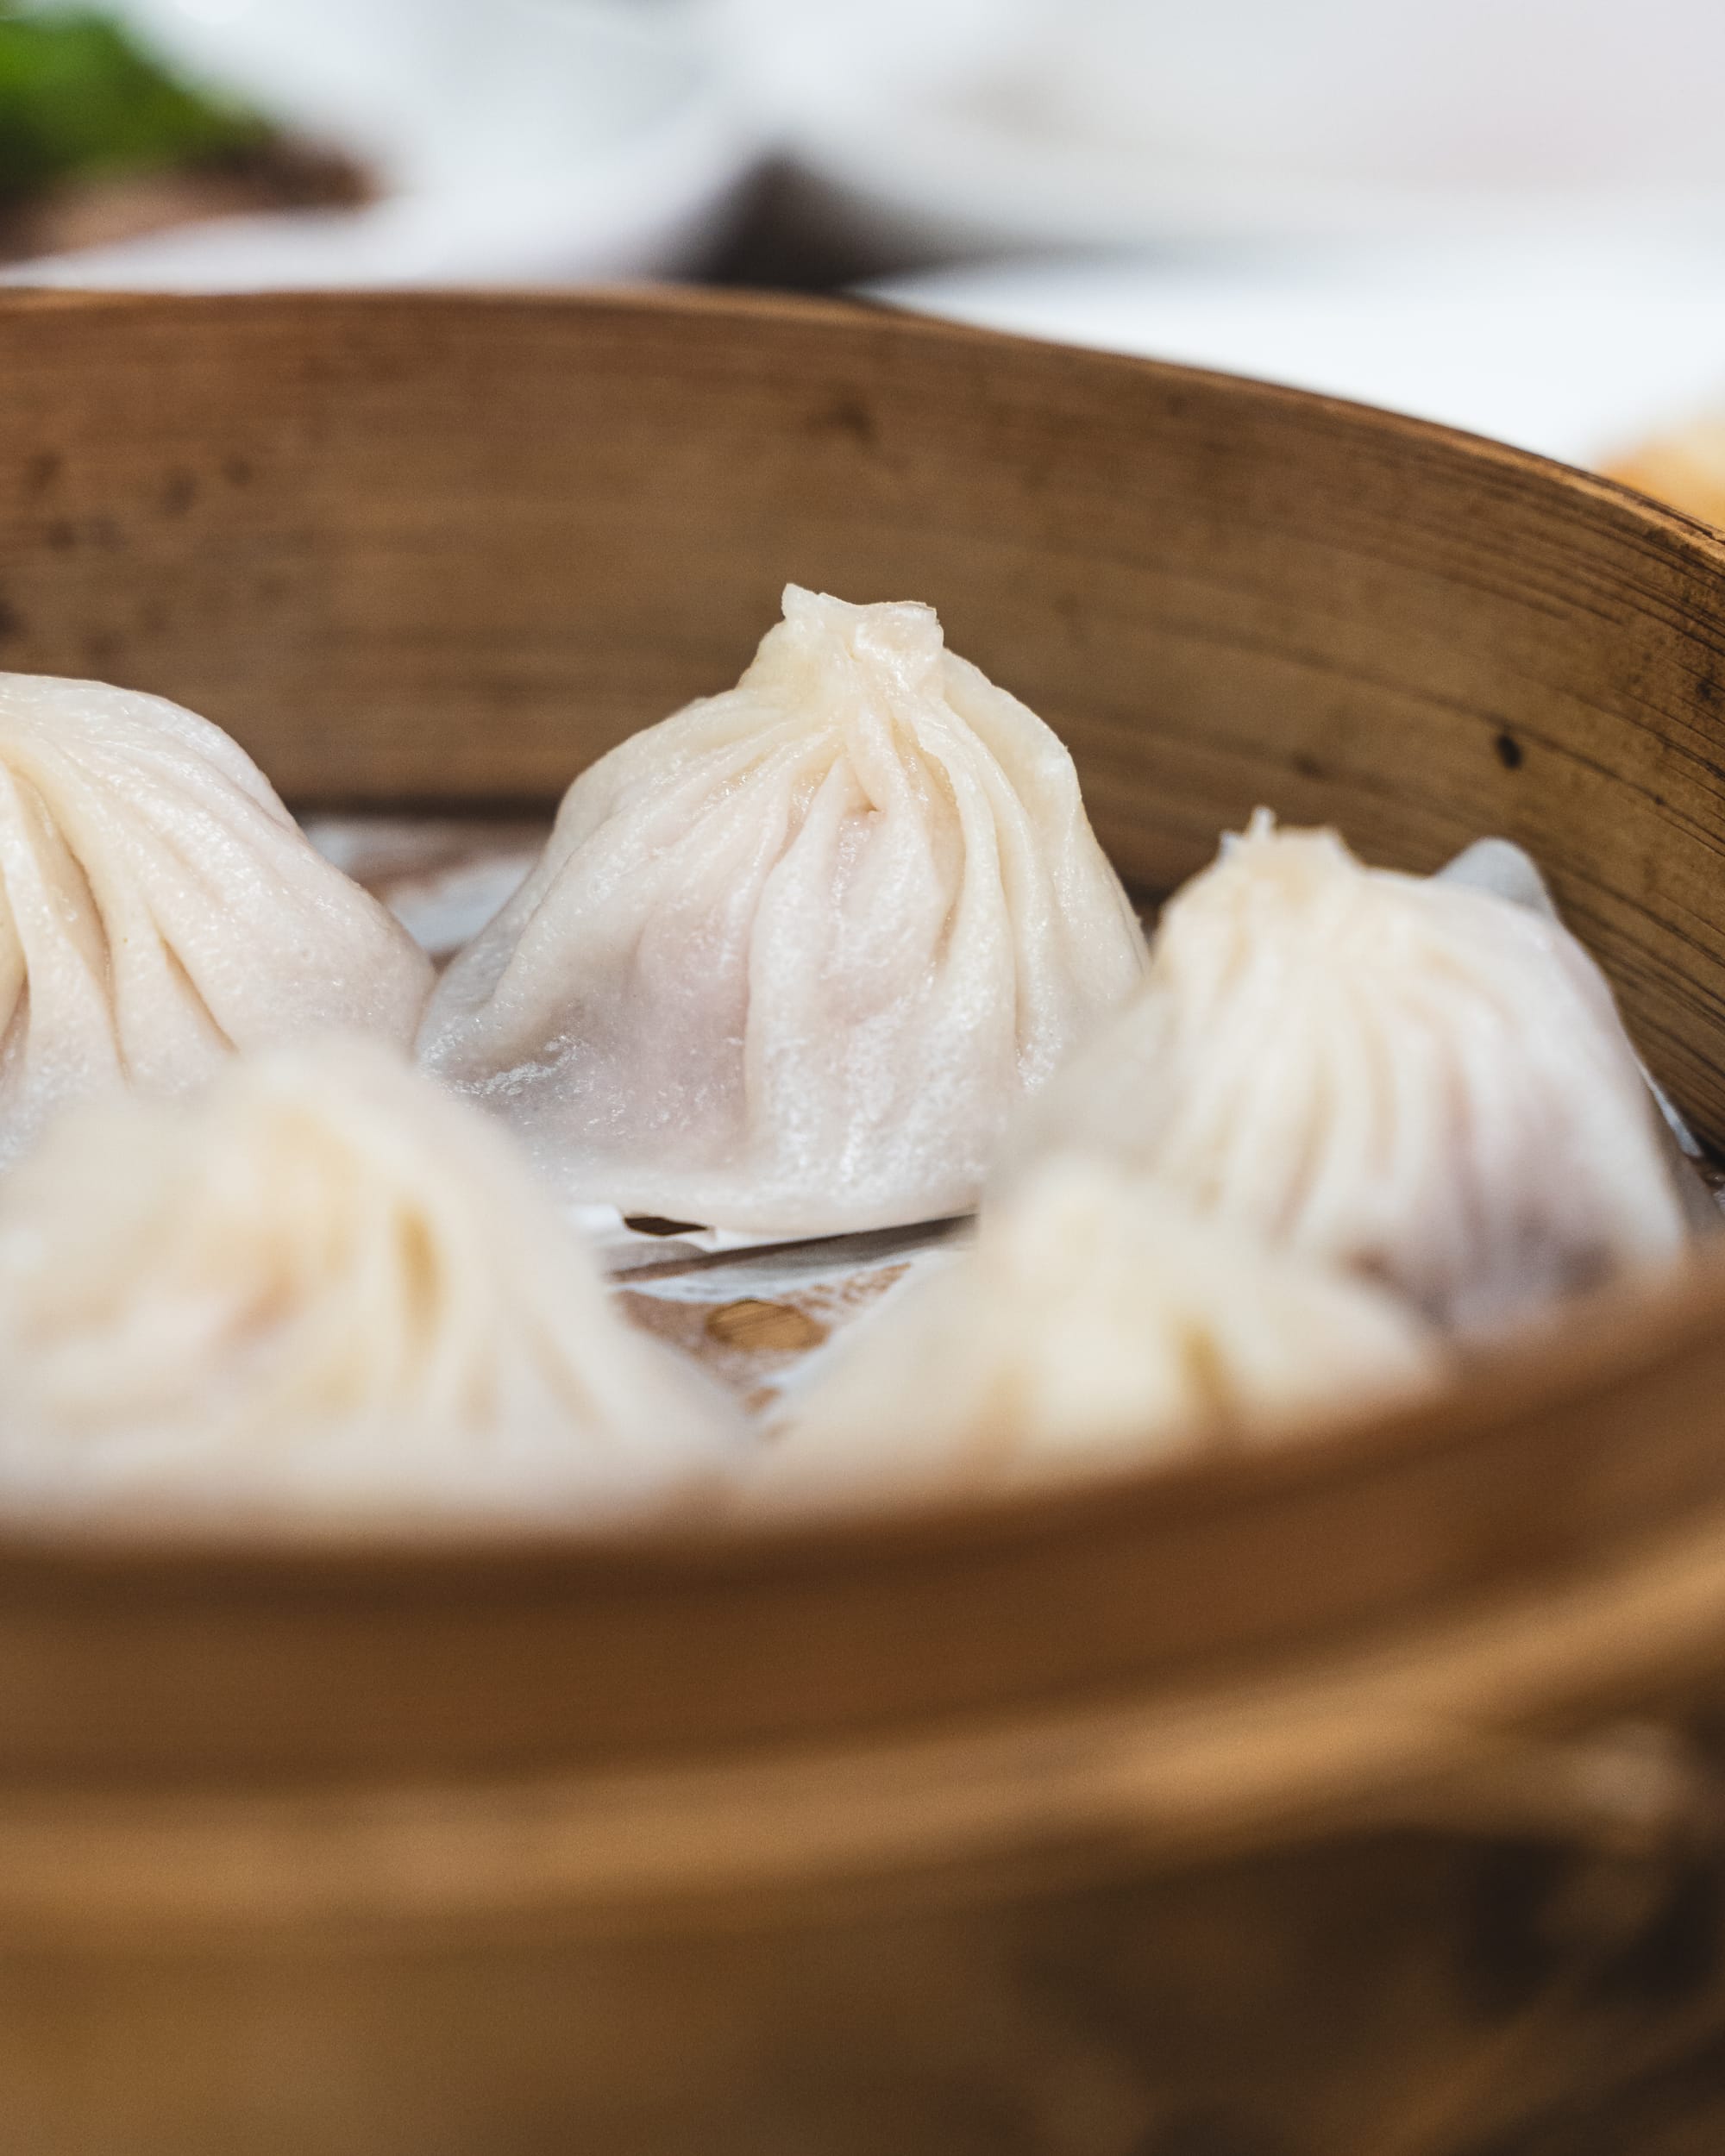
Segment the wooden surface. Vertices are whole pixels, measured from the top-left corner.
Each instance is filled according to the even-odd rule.
[[[1716,1965],[1669,1912],[1711,1906],[1709,1748],[1673,1779],[1588,1734],[1610,1717],[1697,1719],[1725,1651],[1725,1261],[1675,1292],[1586,1311],[1429,1410],[1281,1453],[900,1522],[616,1545],[225,1551],[7,1536],[0,1546],[0,2115],[22,2156],[347,2156],[1000,2152],[1057,2156],[1455,2156],[1532,2115],[1595,2097],[1725,2025]],[[1074,746],[1096,825],[1129,877],[1165,887],[1262,800],[1290,819],[1333,818],[1367,856],[1423,869],[1485,830],[1527,843],[1613,977],[1653,1067],[1703,1129],[1725,1137],[1724,548],[1675,516],[1515,453],[1294,393],[836,306],[691,297],[154,298],[22,294],[0,301],[0,661],[160,689],[230,726],[299,803],[541,805],[622,733],[736,677],[789,577],[858,599],[931,599],[954,645],[1043,711]],[[1607,1848],[1602,1916],[1544,1939],[1546,1857]],[[1540,1934],[1469,1944],[1457,1911],[1502,1902]]]
[[[800,1923],[568,1940],[545,1926],[486,1924],[408,1944],[361,1927],[263,1947],[248,1937],[185,1950],[15,1952],[0,1959],[0,2064],[9,2156],[1698,2156],[1706,2141],[1607,2140],[1601,2122],[1696,2123],[1708,2071],[1697,2036],[1722,2020],[1717,1879],[1700,1869],[1615,1867],[1538,1847],[1401,1836],[1353,1839],[1288,1860],[1265,1856],[1190,1875],[1148,1876],[1124,1863],[1107,1886],[915,1910],[836,1905]]]
[[[624,730],[735,675],[791,574],[860,597],[912,592],[938,602],[955,643],[1047,711],[1075,743],[1096,821],[1129,874],[1152,884],[1184,872],[1260,799],[1291,817],[1333,815],[1366,852],[1422,867],[1484,828],[1531,843],[1614,973],[1659,1074],[1709,1128],[1723,1129],[1711,1052],[1725,951],[1712,679],[1722,549],[1681,521],[1517,454],[1294,393],[831,305],[731,299],[120,298],[13,297],[0,311],[0,654],[16,667],[93,667],[180,697],[234,727],[292,795],[361,799],[545,795]],[[1706,1282],[1684,1302],[1589,1317],[1512,1368],[1396,1430],[970,1516],[687,1550],[309,1555],[200,1564],[163,1552],[9,1546],[0,1570],[0,1770],[17,1776],[532,1773],[759,1743],[823,1741],[948,1717],[1180,1690],[1198,1673],[1397,1631],[1634,1553],[1725,1489],[1709,1405],[1725,1388],[1725,1295]]]

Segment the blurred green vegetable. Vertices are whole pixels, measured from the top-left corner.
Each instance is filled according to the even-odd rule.
[[[171,75],[116,22],[95,10],[27,12],[0,3],[0,202],[26,197],[59,182],[207,161],[259,147],[273,130],[254,114],[187,87]]]

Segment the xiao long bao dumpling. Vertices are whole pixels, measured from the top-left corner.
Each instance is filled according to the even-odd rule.
[[[1070,756],[1034,713],[945,649],[933,610],[914,603],[858,605],[788,586],[784,614],[735,690],[699,702],[615,749],[571,787],[545,855],[520,891],[450,967],[434,993],[421,1040],[426,1066],[513,1124],[545,1174],[569,1197],[731,1229],[800,1236],[891,1225],[970,1207],[1015,1107],[1141,977],[1143,940],[1124,892],[1089,830]]]
[[[591,1259],[530,1181],[505,1135],[374,1044],[334,1039],[230,1062],[204,1094],[166,1102],[125,1095],[68,1110],[0,1189],[0,1507],[24,1513],[352,1519],[474,1514],[612,1518],[712,1490],[739,1441],[727,1402],[698,1372],[624,1325]]]
[[[1006,1486],[1209,1446],[1272,1441],[1292,1428],[1400,1401],[1437,1381],[1446,1361],[1434,1337],[1407,1305],[1371,1285],[1262,1247],[1241,1230],[1197,1215],[1181,1201],[1106,1163],[1069,1156],[1044,1162],[1003,1199],[985,1203],[974,1246],[854,1328],[788,1405],[764,1448],[752,1495],[764,1507]]]
[[[1564,1293],[1676,1257],[1688,1237],[1685,1212],[1658,1112],[1598,967],[1556,918],[1452,879],[1424,879],[1364,867],[1331,830],[1280,831],[1264,812],[1164,909],[1145,988],[1037,1101],[1013,1141],[1013,1163],[1056,1149],[1099,1151],[1146,1172],[1190,1203],[1295,1251],[1389,1282],[1439,1321],[1491,1331]]]
[[[431,981],[428,961],[379,904],[315,853],[257,767],[220,729],[162,699],[97,683],[0,674],[0,1162],[16,1156],[61,1104],[124,1083],[151,1093],[174,1093],[204,1079],[232,1052],[339,1027],[410,1042]]]

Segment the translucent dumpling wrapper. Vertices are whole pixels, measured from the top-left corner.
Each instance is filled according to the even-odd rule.
[[[1389,1282],[1439,1321],[1466,1330],[1494,1330],[1565,1294],[1677,1257],[1690,1233],[1661,1120],[1599,968],[1552,913],[1454,879],[1426,879],[1364,867],[1331,830],[1279,831],[1264,812],[1164,909],[1145,986],[1032,1106],[1014,1137],[1002,1176],[1051,1150],[1096,1152],[1147,1173],[1191,1204],[1295,1251]]]
[[[766,1507],[1007,1487],[1214,1448],[1273,1443],[1320,1422],[1403,1403],[1442,1376],[1446,1358],[1433,1332],[1399,1299],[1348,1276],[1264,1249],[1240,1230],[1195,1214],[1178,1199],[1103,1162],[1067,1156],[1042,1163],[1004,1199],[984,1206],[974,1245],[852,1328],[790,1397],[765,1444],[751,1495]]]
[[[505,1134],[374,1044],[327,1041],[230,1062],[204,1094],[166,1102],[129,1095],[69,1110],[0,1188],[0,1507],[22,1512],[317,1516],[333,1523],[388,1514],[612,1517],[687,1502],[712,1489],[737,1451],[733,1410],[699,1370],[625,1326],[593,1261],[530,1177]]]
[[[945,649],[936,614],[920,604],[851,605],[789,586],[784,612],[736,689],[700,701],[618,747],[573,784],[544,856],[520,890],[442,977],[422,1032],[422,1058],[443,1081],[505,1116],[567,1197],[731,1230],[793,1236],[834,1233],[946,1216],[971,1207],[1015,1108],[1142,977],[1143,939],[1127,899],[1088,826],[1070,755],[1034,713]]]
[[[1490,893],[1559,923],[1562,918],[1540,870],[1525,849],[1502,838],[1487,837],[1475,842],[1438,872],[1439,883],[1457,883]],[[1698,1165],[1707,1159],[1705,1149],[1679,1110],[1644,1064],[1640,1069],[1664,1125],[1660,1137],[1689,1224],[1696,1232],[1711,1236],[1725,1230],[1725,1213]]]
[[[428,960],[377,902],[315,853],[260,772],[236,743],[212,724],[162,699],[97,683],[0,674],[0,1162],[17,1156],[61,1105],[122,1085],[166,1094],[200,1083],[236,1049],[263,1049],[324,1030],[369,1031],[403,1045],[411,1043],[431,981]]]

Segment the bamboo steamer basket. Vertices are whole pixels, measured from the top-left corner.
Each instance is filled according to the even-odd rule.
[[[1710,1259],[1679,1284],[1589,1306],[1423,1410],[1288,1446],[1026,1499],[706,1537],[240,1546],[0,1530],[0,2147],[39,2156],[1417,2156],[1653,2146],[1586,2137],[1725,2040],[1713,1745],[1725,1641],[1725,1265]],[[1367,856],[1425,871],[1483,831],[1526,843],[1613,980],[1648,1061],[1702,1132],[1725,1140],[1725,545],[1613,486],[1412,422],[1251,384],[826,304],[681,295],[154,298],[19,294],[0,302],[0,660],[165,691],[231,728],[298,805],[538,805],[625,732],[737,676],[789,578],[856,599],[929,598],[956,647],[1041,710],[1074,748],[1097,830],[1130,881],[1168,888],[1262,800],[1294,821],[1334,819]]]

